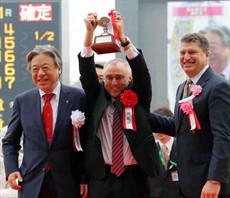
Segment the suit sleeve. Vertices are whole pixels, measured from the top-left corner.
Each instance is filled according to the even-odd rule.
[[[20,120],[19,112],[18,101],[19,100],[15,99],[13,108],[13,112],[9,123],[7,132],[5,136],[2,141],[2,147],[4,159],[4,163],[6,175],[7,176],[11,173],[17,171],[19,171],[18,165],[18,161],[19,151],[21,147],[20,145],[20,141],[22,134],[22,128]]]
[[[150,113],[150,123],[152,131],[156,133],[163,133],[172,136],[176,136],[175,128],[174,119],[173,117],[168,117],[159,115],[154,113]]]
[[[94,56],[89,57],[85,58],[81,57],[80,52],[78,55],[79,62],[80,80],[82,84],[82,86],[86,94],[87,99],[91,99],[96,97],[94,96],[99,92],[100,86],[100,84],[98,80],[97,74],[95,69]]]
[[[133,59],[129,60],[130,59],[127,59],[130,65],[132,70],[133,80],[133,88],[136,93],[137,93],[138,97],[138,102],[140,102],[145,108],[145,109],[149,111],[150,107],[151,97],[152,99],[152,94],[151,79],[149,71],[147,67],[147,65],[141,52],[141,50],[139,54],[139,55]]]
[[[210,94],[209,101],[209,116],[211,127],[211,131],[213,135],[213,143],[212,154],[209,169],[208,176],[208,180],[214,180],[219,181],[223,183],[230,183],[230,84],[225,82],[220,84],[212,90]]]

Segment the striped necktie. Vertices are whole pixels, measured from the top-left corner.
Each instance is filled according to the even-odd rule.
[[[124,165],[123,146],[123,129],[116,108],[115,109],[113,116],[113,121],[112,132],[113,136],[112,141],[112,163],[111,172],[117,175],[118,178],[123,172],[124,170]]]
[[[185,98],[189,96],[190,92],[191,86],[193,83],[191,79],[187,79],[186,84],[185,82],[183,93],[183,97],[181,98]]]
[[[165,170],[167,170],[169,158],[168,153],[168,149],[166,145],[164,143],[162,146],[162,153],[164,162],[164,166]]]

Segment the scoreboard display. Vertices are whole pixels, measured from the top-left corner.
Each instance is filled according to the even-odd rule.
[[[32,82],[31,75],[26,69],[27,65],[26,64],[25,58],[28,52],[33,49],[37,45],[41,45],[46,44],[55,46],[59,51],[61,48],[61,41],[60,37],[61,27],[61,5],[60,1],[37,1],[40,3],[35,3],[26,1],[25,3],[21,2],[8,2],[3,0],[0,4],[0,131],[4,126],[8,124],[12,110],[14,97],[18,94],[34,87]]]

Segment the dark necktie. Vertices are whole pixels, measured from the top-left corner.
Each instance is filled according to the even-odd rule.
[[[116,108],[115,109],[113,116],[113,121],[112,132],[113,136],[112,141],[112,163],[111,172],[119,176],[123,173],[124,169],[124,165],[123,146],[123,130]]]
[[[185,82],[183,93],[183,97],[181,98],[185,98],[189,96],[190,92],[190,88],[193,83],[191,79],[187,79],[186,84]]]
[[[45,102],[43,108],[43,119],[46,135],[48,143],[50,144],[52,137],[52,128],[53,122],[52,107],[50,101],[54,95],[55,94],[51,93],[49,94],[45,94],[43,97]]]
[[[169,161],[168,150],[167,146],[164,144],[162,146],[162,153],[164,162],[164,166],[165,170],[167,170],[168,162]]]

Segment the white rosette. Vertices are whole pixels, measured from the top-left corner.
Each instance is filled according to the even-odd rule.
[[[74,144],[77,150],[79,151],[83,151],[80,140],[80,136],[79,129],[80,128],[84,125],[85,121],[85,117],[84,113],[78,110],[74,110],[76,111],[72,111],[72,113],[70,117],[72,121],[72,123],[74,130]]]

